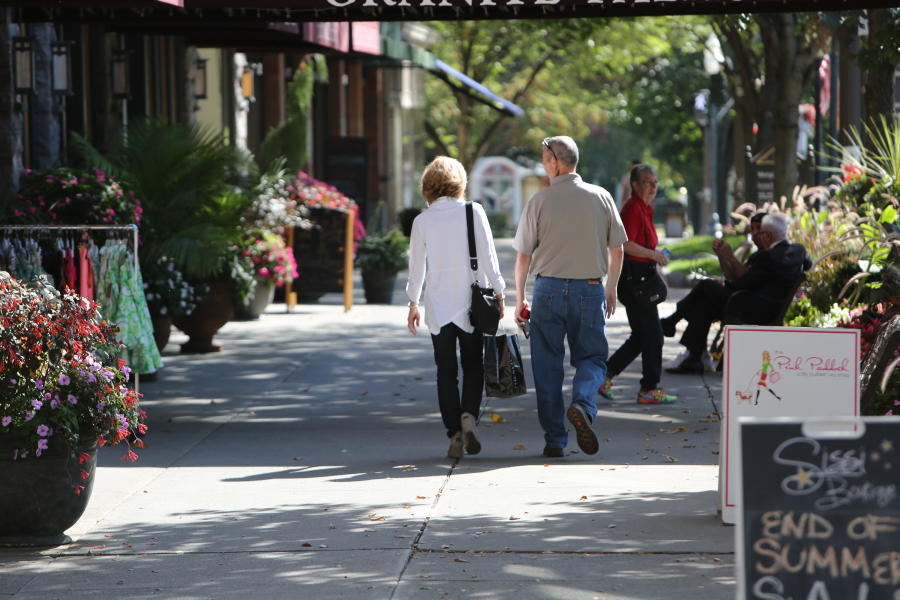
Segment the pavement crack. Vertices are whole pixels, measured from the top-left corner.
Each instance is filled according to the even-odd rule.
[[[396,582],[391,591],[389,600],[393,600],[397,591],[412,560],[416,553],[421,551],[419,548],[419,544],[430,522],[431,516],[426,515],[415,537],[412,541],[410,547],[409,552],[398,575]],[[433,502],[430,507],[430,511],[434,511],[454,471],[458,465],[460,459],[455,459],[439,489],[435,494]]]

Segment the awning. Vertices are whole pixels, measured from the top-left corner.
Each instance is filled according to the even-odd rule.
[[[851,8],[845,0],[409,0],[0,0],[0,6],[15,7],[13,21],[37,21],[114,22],[119,20],[157,17],[176,20],[215,20],[308,22],[313,21],[407,21],[478,19],[535,19],[658,16],[669,15],[817,11],[895,7],[898,0],[855,0]]]
[[[465,93],[474,99],[513,117],[524,115],[524,110],[515,104],[495,94],[482,84],[451,67],[439,59],[435,59],[433,73],[439,77],[456,90]]]

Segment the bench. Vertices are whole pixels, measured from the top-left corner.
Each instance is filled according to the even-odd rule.
[[[742,323],[738,317],[734,309],[728,309],[731,305],[736,304],[745,296],[752,293],[748,291],[737,291],[729,297],[723,312],[725,316],[709,348],[710,354],[717,363],[717,370],[721,370],[724,347],[724,333],[725,325],[743,324],[769,326],[783,326],[785,316],[797,293],[806,280],[806,273],[800,272],[789,292],[783,299],[775,316],[767,322],[759,323]]]

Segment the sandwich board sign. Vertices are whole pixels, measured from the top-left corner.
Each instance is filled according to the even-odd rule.
[[[739,600],[900,600],[900,417],[868,417],[860,419],[771,419],[743,418],[739,420],[740,507],[736,533],[736,563]]]
[[[722,396],[723,423],[721,429],[719,482],[721,518],[726,523],[736,523],[739,496],[735,493],[740,469],[736,457],[737,423],[740,417],[774,418],[779,417],[856,417],[859,412],[859,331],[854,329],[829,329],[728,325],[725,332]]]

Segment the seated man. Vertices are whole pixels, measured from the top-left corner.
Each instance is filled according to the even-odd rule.
[[[811,267],[811,262],[803,245],[786,242],[787,221],[782,214],[767,214],[763,219],[754,240],[761,249],[752,256],[745,268],[736,267],[738,276],[728,279],[724,285],[714,280],[702,280],[687,296],[677,303],[675,313],[661,320],[664,336],[674,337],[676,324],[682,319],[686,319],[688,324],[680,343],[688,349],[688,356],[679,366],[666,369],[669,373],[702,373],[701,356],[705,348],[711,324],[724,318],[728,321],[752,324],[764,324],[776,317],[785,297],[795,285],[797,276]],[[724,314],[729,299],[738,291],[747,291],[728,305],[729,315]]]
[[[764,212],[756,212],[750,219],[750,236],[752,243],[745,241],[735,252],[727,242],[722,239],[715,239],[712,243],[712,249],[718,259],[725,280],[731,280],[736,279],[746,273],[751,256],[748,256],[753,244],[760,248],[758,237],[762,220],[768,213]]]

